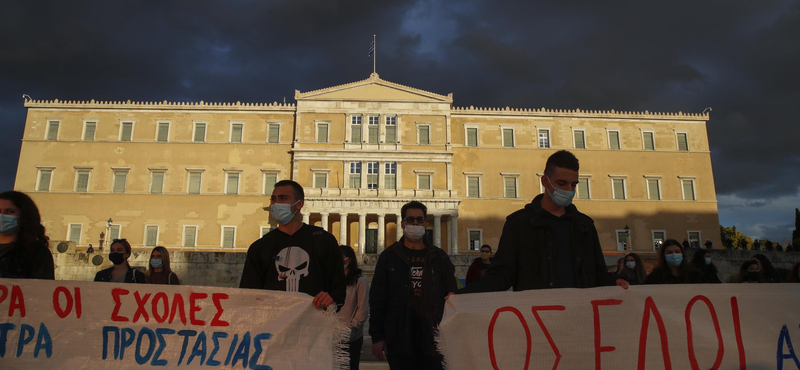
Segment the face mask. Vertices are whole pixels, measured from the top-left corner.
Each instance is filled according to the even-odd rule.
[[[554,186],[550,181],[548,176],[548,182],[554,189],[554,193],[550,194],[549,192],[548,194],[553,202],[555,204],[561,207],[566,207],[570,205],[575,194],[575,191],[569,191],[558,188]]]
[[[669,266],[674,267],[679,267],[681,264],[683,259],[682,254],[669,254],[671,255],[666,255],[666,260]]]
[[[487,260],[491,257],[491,253],[489,252],[481,252],[480,255],[481,259],[486,260]]]
[[[0,217],[0,233],[4,235],[10,235],[18,230],[17,216],[2,214]]]
[[[709,257],[707,257],[703,260],[705,260],[705,264],[708,265],[710,265],[712,263],[712,259]]]
[[[747,281],[754,282],[756,282],[760,280],[761,276],[761,272],[747,272]]]
[[[116,265],[122,264],[125,260],[124,255],[121,253],[110,253],[108,257],[110,261]]]
[[[406,225],[404,229],[404,234],[406,238],[412,241],[417,241],[421,240],[425,233],[425,226],[421,225]]]
[[[634,269],[636,267],[636,263],[635,261],[633,262],[626,262],[626,267],[630,268],[628,269]]]
[[[158,269],[163,267],[163,261],[160,259],[151,259],[150,261],[150,265],[154,268]]]
[[[297,204],[301,200],[299,200],[293,204],[281,203],[277,203],[273,204],[270,208],[270,216],[277,222],[282,225],[288,224],[294,217],[296,212],[291,212],[291,207]]]

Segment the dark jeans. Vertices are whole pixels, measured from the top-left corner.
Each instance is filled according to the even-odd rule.
[[[350,369],[353,370],[359,370],[359,365],[361,354],[361,350],[363,346],[363,336],[349,343],[349,347]]]
[[[433,337],[431,325],[427,323],[425,319],[411,314],[408,324],[411,332],[411,354],[400,354],[393,356],[391,348],[387,348],[388,352],[388,361],[391,370],[443,370],[443,356],[434,350],[436,346]]]
[[[391,370],[443,370],[443,356],[439,355],[433,356],[426,355],[420,352],[409,355],[402,355],[394,356],[390,354],[388,356],[388,362]]]

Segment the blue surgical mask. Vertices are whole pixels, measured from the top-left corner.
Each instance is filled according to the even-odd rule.
[[[163,261],[160,259],[151,259],[150,261],[150,265],[154,268],[158,269],[163,267]]]
[[[291,211],[291,207],[297,204],[300,200],[292,204],[284,203],[276,203],[270,206],[270,216],[277,222],[282,225],[288,224],[294,217],[296,213]]]
[[[548,193],[553,203],[561,207],[565,207],[569,206],[572,202],[573,198],[575,194],[575,191],[570,191],[564,190],[554,186],[548,177],[547,179],[549,184],[554,188],[554,192],[552,194]]]
[[[19,226],[17,221],[18,217],[13,215],[1,214],[0,217],[0,234],[6,235],[10,235],[17,231]]]
[[[636,262],[634,261],[630,261],[632,262],[626,262],[626,266],[630,269],[634,269],[636,266]]]
[[[705,260],[705,264],[708,265],[710,265],[712,263],[712,259],[709,257],[707,257],[703,260]]]
[[[679,267],[682,263],[683,258],[682,254],[669,254],[665,256],[666,258],[667,263],[672,267]]]

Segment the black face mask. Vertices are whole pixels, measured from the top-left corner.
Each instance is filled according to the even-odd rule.
[[[751,282],[755,282],[759,281],[762,275],[761,272],[748,272],[747,275],[747,280]]]
[[[124,263],[125,261],[124,255],[121,253],[110,253],[108,257],[110,261],[116,265],[118,265]]]

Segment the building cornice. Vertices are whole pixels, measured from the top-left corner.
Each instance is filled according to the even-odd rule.
[[[451,117],[472,117],[476,116],[491,117],[491,116],[542,117],[556,118],[558,117],[587,118],[635,119],[662,120],[674,120],[707,121],[710,115],[701,113],[665,112],[633,111],[600,110],[566,109],[549,109],[543,107],[539,109],[531,108],[513,108],[507,107],[503,108],[481,107],[457,107],[453,106],[451,110]]]
[[[93,99],[89,101],[63,100],[56,99],[52,100],[26,100],[23,105],[27,108],[52,108],[107,109],[111,110],[116,109],[157,109],[180,110],[220,110],[261,112],[278,111],[284,112],[287,111],[294,112],[296,108],[295,104],[274,102],[270,103],[243,103],[238,101],[234,103],[228,102],[171,102],[167,101],[159,102],[135,101],[97,101]]]
[[[443,95],[384,80],[380,78],[377,73],[372,73],[369,78],[362,80],[334,86],[321,89],[313,90],[306,92],[300,92],[299,90],[295,90],[295,100],[307,99],[327,93],[349,89],[360,86],[372,84],[389,87],[416,94],[442,102],[453,103],[453,94]]]

